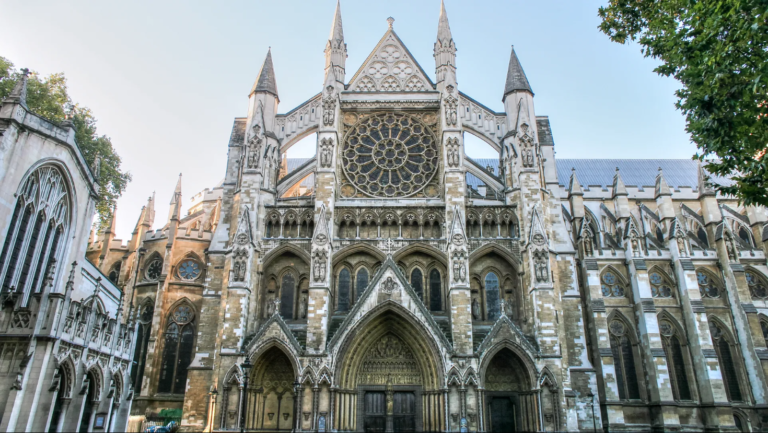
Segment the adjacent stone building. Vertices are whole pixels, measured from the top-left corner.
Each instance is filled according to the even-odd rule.
[[[764,208],[745,207],[713,192],[700,165],[690,160],[557,160],[549,119],[534,112],[534,93],[513,49],[502,97],[504,112],[496,112],[460,91],[457,78],[456,48],[444,6],[439,15],[433,82],[393,30],[393,21],[358,71],[346,75],[347,46],[338,5],[325,49],[325,78],[316,96],[282,114],[271,52],[250,91],[247,116],[234,119],[223,183],[196,195],[186,216],[181,214],[181,178],[172,196],[168,221],[155,230],[155,196],[150,197],[128,242],[116,239],[113,226],[85,241],[96,180],[80,159],[64,124],[59,130],[9,101],[3,105],[3,199],[0,208],[5,227],[15,227],[31,167],[55,163],[41,155],[58,155],[72,185],[72,220],[65,263],[88,258],[73,270],[55,265],[39,297],[16,282],[3,287],[3,327],[15,323],[26,302],[50,305],[38,329],[2,335],[34,356],[19,369],[1,364],[9,388],[20,370],[21,389],[10,391],[0,427],[18,430],[36,421],[24,399],[53,403],[68,385],[66,419],[75,421],[83,400],[82,379],[95,368],[100,382],[91,412],[113,409],[114,426],[124,426],[126,401],[132,396],[130,431],[176,418],[189,431],[265,430],[302,431],[529,431],[757,430],[765,427],[768,354],[767,214]],[[88,361],[97,350],[68,333],[66,325],[99,318],[89,300],[96,296],[105,315],[124,314],[111,328],[88,326],[86,331],[111,336],[108,363]],[[465,134],[477,136],[500,154],[498,160],[473,160],[465,155]],[[316,156],[305,160],[286,160],[286,151],[301,139],[316,136]],[[15,238],[4,228],[3,273]],[[128,345],[134,361],[128,374],[122,366]],[[20,145],[41,147],[34,153],[14,151]],[[111,373],[116,392],[106,387]]]
[[[75,140],[75,129],[70,121],[56,124],[30,111],[26,102],[27,70],[0,107],[0,260],[0,431],[126,431],[134,391],[130,384],[130,371],[135,339],[135,321],[122,318],[132,316],[123,312],[126,302],[123,291],[103,273],[99,256],[87,261],[85,255],[99,189],[99,162],[89,168]]]

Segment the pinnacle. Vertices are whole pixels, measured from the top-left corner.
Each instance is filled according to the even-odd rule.
[[[613,191],[612,195],[614,196],[624,195],[624,196],[628,195],[626,187],[620,174],[620,170],[617,166],[613,181]]]
[[[504,97],[511,92],[520,91],[526,91],[533,94],[532,90],[515,51],[513,46],[512,48],[504,92]]]
[[[26,100],[27,94],[27,85],[29,73],[29,69],[25,68],[21,69],[22,74],[20,78],[15,85],[11,93],[9,94],[8,99],[12,101],[16,101],[25,108],[28,108]]]
[[[265,92],[273,94],[277,98],[279,99],[276,83],[273,63],[271,53],[271,46],[265,60],[250,93],[251,94],[255,92]]]
[[[575,168],[572,168],[572,172],[569,184],[568,192],[568,196],[579,195],[584,195],[582,187],[579,182],[577,177]]]
[[[332,26],[329,38],[330,42],[340,41],[344,40],[342,20],[340,8],[340,0],[337,3]]]
[[[664,195],[672,195],[670,188],[663,175],[663,171],[661,167],[659,167],[658,172],[656,179],[655,186],[655,198]]]
[[[452,36],[447,15],[445,8],[444,1],[441,1],[441,7],[438,28],[437,41],[444,44],[448,43],[452,38]]]

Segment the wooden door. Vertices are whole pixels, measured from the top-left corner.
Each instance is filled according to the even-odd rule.
[[[415,394],[412,392],[394,392],[393,413],[393,428],[394,432],[416,432],[416,403]]]
[[[365,395],[363,427],[365,432],[373,432],[371,433],[385,432],[386,426],[386,401],[384,392],[366,392]]]
[[[495,432],[512,432],[516,431],[515,415],[514,411],[515,407],[510,397],[493,397],[490,402],[491,422],[490,431]]]

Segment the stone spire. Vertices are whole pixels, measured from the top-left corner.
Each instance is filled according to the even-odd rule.
[[[450,28],[444,3],[445,2],[441,1],[441,6],[438,26],[437,39],[434,45],[434,54],[436,65],[436,81],[439,83],[447,79],[455,85],[455,68],[456,70],[455,59],[456,49]]]
[[[23,68],[20,70],[22,74],[12,91],[6,99],[6,101],[10,102],[14,102],[19,104],[26,109],[28,109],[26,100],[27,94],[27,87],[29,72],[28,68]]]
[[[612,187],[612,199],[614,202],[614,210],[617,218],[625,218],[630,216],[630,209],[627,190],[620,173],[619,167],[616,167],[615,175],[614,175]]]
[[[615,174],[613,179],[612,190],[613,188],[612,194],[612,198],[618,196],[627,196],[628,194],[626,187],[620,174],[620,171],[618,167],[616,167]]]
[[[172,199],[170,203],[169,222],[171,221],[180,219],[181,207],[181,192],[182,178],[182,174],[180,173],[174,193]]]
[[[584,194],[582,187],[579,182],[576,173],[575,168],[572,168],[572,173],[570,179],[568,191],[568,196],[570,197],[574,195],[579,195],[583,196]]]
[[[697,169],[698,177],[698,182],[697,186],[699,197],[706,196],[715,196],[715,192],[711,185],[708,182],[708,177],[700,161],[699,160]]]
[[[326,83],[332,79],[328,77],[331,73],[335,76],[331,77],[343,85],[345,78],[345,64],[347,56],[347,47],[344,38],[341,13],[340,8],[340,1],[337,1],[336,9],[334,15],[332,26],[326,47],[325,52],[326,61],[325,65],[326,71]]]
[[[100,254],[99,259],[99,266],[104,274],[109,271],[103,267],[105,264],[105,260],[113,239],[114,239],[116,231],[116,204],[112,209],[112,214],[108,225],[104,229],[101,237],[102,245]]]
[[[271,53],[271,47],[268,51],[266,58],[251,90],[250,94],[257,92],[266,92],[272,94],[279,100],[279,98],[276,83],[274,70]]]
[[[533,92],[514,49],[514,46],[512,48],[504,92],[504,100],[509,93],[520,91],[525,91],[533,94]]]
[[[659,167],[655,182],[655,198],[658,198],[660,196],[671,196],[672,194],[670,188],[663,175],[663,171],[661,167]]]

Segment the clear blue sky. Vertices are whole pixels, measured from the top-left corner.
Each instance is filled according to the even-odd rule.
[[[73,99],[95,110],[100,133],[109,135],[134,179],[118,204],[118,236],[127,239],[149,194],[157,192],[155,229],[164,225],[177,176],[182,171],[184,203],[201,189],[215,186],[224,176],[228,140],[234,118],[247,113],[247,94],[271,45],[281,101],[280,112],[286,112],[321,90],[325,48],[336,0],[295,1],[135,1],[109,2],[4,0],[0,16],[0,55],[42,73],[65,72]],[[674,107],[677,82],[654,74],[655,61],[643,58],[637,46],[618,46],[597,30],[599,1],[445,1],[457,52],[459,89],[499,112],[503,109],[501,101],[510,49],[513,43],[534,91],[536,115],[549,115],[559,158],[689,158],[696,151],[684,129],[684,118]],[[386,17],[395,17],[394,29],[434,80],[433,50],[439,14],[439,0],[392,0],[380,2],[341,0],[345,39],[348,45],[347,78],[351,77],[387,29]],[[298,148],[289,156],[301,156]]]

